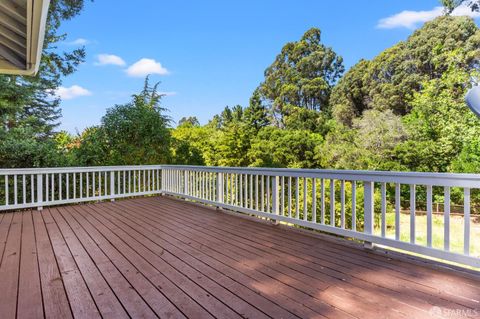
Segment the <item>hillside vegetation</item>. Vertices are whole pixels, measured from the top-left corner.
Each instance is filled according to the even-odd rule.
[[[176,126],[167,115],[157,88],[146,79],[144,88],[127,103],[110,107],[100,123],[77,135],[54,131],[59,118],[58,102],[46,93],[60,83],[60,77],[73,72],[84,56],[83,50],[62,54],[50,53],[45,56],[39,77],[27,80],[11,76],[0,76],[0,114],[3,124],[0,128],[0,167],[145,164],[159,164],[166,163],[229,166],[249,166],[450,172],[480,172],[480,122],[464,103],[464,95],[471,86],[471,79],[478,76],[480,32],[474,21],[466,17],[455,17],[446,15],[427,23],[405,40],[382,52],[372,60],[362,60],[345,72],[341,55],[322,43],[321,30],[314,28],[308,30],[298,41],[287,43],[266,69],[264,80],[252,93],[249,105],[228,106],[203,126],[193,117],[183,118]],[[69,7],[73,2],[56,1],[56,9],[69,14],[49,23],[53,35],[61,20],[76,15],[82,7]],[[47,47],[60,39],[52,35],[48,38]]]

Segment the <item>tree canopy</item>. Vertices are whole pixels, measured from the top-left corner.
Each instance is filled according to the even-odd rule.
[[[328,111],[330,94],[333,87],[344,71],[343,61],[342,57],[336,54],[333,49],[325,46],[321,41],[321,31],[315,27],[306,32],[299,41],[287,43],[282,49],[273,62],[265,71],[265,79],[258,88],[258,93],[269,108],[272,118],[278,126],[282,127],[286,125],[285,120],[297,107],[315,111]]]
[[[333,91],[331,100],[334,117],[342,124],[352,126],[354,118],[358,117],[367,109],[390,110],[401,117],[411,111],[411,100],[415,93],[422,90],[422,84],[426,81],[440,78],[448,68],[450,64],[451,52],[456,51],[457,66],[465,70],[473,70],[478,64],[480,41],[480,32],[472,19],[464,17],[443,16],[425,24],[422,28],[415,31],[408,39],[397,44],[381,53],[371,61],[363,60],[351,68],[339,82]]]
[[[478,77],[480,32],[473,20],[467,17],[445,15],[426,23],[406,39],[385,50],[370,60],[362,59],[345,73],[341,56],[321,42],[321,30],[311,28],[297,41],[287,43],[266,69],[264,79],[253,92],[248,105],[227,106],[203,126],[195,116],[185,116],[173,127],[156,84],[152,86],[147,76],[144,86],[129,102],[109,108],[100,124],[76,135],[54,131],[58,112],[58,99],[47,97],[60,82],[62,77],[72,72],[83,57],[83,48],[61,54],[49,48],[65,36],[57,34],[60,22],[78,14],[85,4],[81,1],[54,1],[49,24],[49,37],[45,49],[46,53],[39,76],[30,79],[0,76],[0,115],[4,125],[0,129],[0,162],[4,167],[70,165],[158,164],[163,163],[232,166],[249,166],[459,172],[480,172],[479,150],[480,122],[466,107],[463,97],[470,86],[470,77]]]
[[[84,0],[52,0],[50,4],[46,27],[46,32],[42,57],[38,74],[32,77],[28,76],[0,75],[0,151],[0,162],[4,167],[27,166],[42,166],[61,165],[63,161],[62,157],[54,157],[55,151],[45,151],[52,149],[53,137],[61,115],[59,107],[60,99],[51,94],[60,86],[63,77],[72,74],[80,63],[84,61],[85,51],[83,47],[77,48],[70,51],[60,52],[57,46],[58,43],[66,38],[66,34],[59,34],[59,30],[63,21],[71,19],[80,13],[84,6]]]

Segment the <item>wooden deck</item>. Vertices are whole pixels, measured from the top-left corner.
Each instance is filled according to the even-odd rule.
[[[389,318],[480,317],[480,280],[449,270],[436,270],[411,263],[392,259],[364,250],[291,231],[284,228],[218,212],[212,209],[165,197],[153,197],[93,204],[66,206],[35,211],[0,214],[0,318],[129,318],[185,318]]]

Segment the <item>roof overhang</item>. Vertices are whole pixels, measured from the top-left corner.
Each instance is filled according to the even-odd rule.
[[[6,74],[27,75],[33,75],[37,73],[41,58],[45,33],[45,28],[50,0],[0,0],[0,73]]]

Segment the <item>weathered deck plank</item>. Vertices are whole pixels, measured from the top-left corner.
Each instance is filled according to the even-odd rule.
[[[456,313],[464,317],[480,317],[480,277],[466,276],[453,270],[435,269],[378,255],[352,246],[330,241],[232,215],[217,212],[209,208],[166,197],[149,197],[112,202],[58,207],[37,211],[0,214],[0,318],[92,318],[96,317],[169,318],[427,318],[443,313],[450,318]]]
[[[23,211],[22,226],[20,271],[19,274],[19,284],[17,314],[18,318],[43,318],[43,303],[41,293],[41,285],[38,265],[36,243],[34,231],[33,220],[31,211]]]

